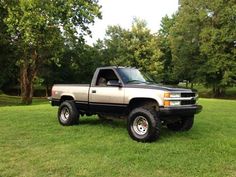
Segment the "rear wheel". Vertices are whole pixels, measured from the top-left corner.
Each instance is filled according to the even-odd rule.
[[[167,124],[167,128],[174,131],[187,131],[191,129],[193,125],[194,121],[194,116],[189,116],[191,117],[183,117],[178,121],[173,123]]]
[[[130,136],[133,139],[140,142],[150,142],[155,140],[158,138],[159,138],[161,126],[161,122],[157,115],[155,111],[148,110],[144,108],[135,108],[130,114],[128,118],[127,128]]]
[[[64,101],[60,106],[58,110],[58,119],[60,124],[65,126],[74,125],[72,124],[77,124],[79,120],[79,114],[77,109],[73,101]]]

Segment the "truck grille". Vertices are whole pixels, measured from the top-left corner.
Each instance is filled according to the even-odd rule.
[[[181,97],[195,97],[195,93],[181,93]]]
[[[182,100],[181,103],[181,105],[191,105],[196,103],[196,100]]]

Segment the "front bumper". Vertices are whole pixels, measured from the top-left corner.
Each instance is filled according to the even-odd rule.
[[[187,105],[183,106],[178,106],[164,107],[160,107],[160,116],[189,116],[196,114],[202,111],[202,106],[200,105]]]

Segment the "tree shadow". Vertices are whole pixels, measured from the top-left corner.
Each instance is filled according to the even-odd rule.
[[[102,121],[98,119],[100,118],[94,117],[90,117],[92,118],[86,117],[82,117],[80,120],[80,125],[82,126],[86,125],[97,126],[104,126],[104,128],[123,129],[125,132],[127,128],[127,124],[126,120],[122,120],[117,119],[111,120],[106,120]],[[199,139],[199,133],[198,129],[194,129],[194,131],[184,132],[178,132],[170,130],[165,126],[162,126],[161,131],[160,139],[155,142],[157,142],[161,143],[162,142],[166,142],[171,140],[175,141],[177,139]]]
[[[121,119],[120,121],[119,119],[113,120],[109,119],[105,120],[98,120],[100,119],[96,117],[90,118],[86,118],[88,117],[84,118],[82,117],[79,124],[83,126],[84,125],[89,125],[96,126],[101,125],[107,127],[118,128],[122,128],[126,129],[126,121]]]

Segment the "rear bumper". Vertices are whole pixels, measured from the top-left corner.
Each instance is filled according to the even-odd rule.
[[[168,107],[161,107],[160,110],[160,115],[163,116],[190,116],[198,113],[202,111],[202,106],[200,105],[185,105],[187,106],[183,106],[177,107],[178,106]]]

